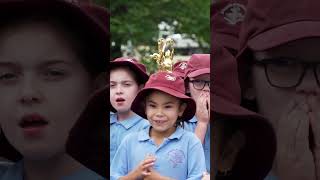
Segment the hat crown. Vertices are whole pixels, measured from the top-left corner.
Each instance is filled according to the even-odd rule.
[[[111,64],[113,62],[127,62],[132,64],[137,67],[145,73],[146,73],[146,69],[145,65],[141,63],[137,60],[135,58],[127,57],[119,57],[121,58],[117,58],[112,61],[111,60]]]
[[[185,94],[185,91],[184,80],[180,77],[174,74],[175,73],[165,72],[162,71],[151,75],[145,86],[145,88],[154,88],[163,87],[171,89],[177,91],[182,94]]]

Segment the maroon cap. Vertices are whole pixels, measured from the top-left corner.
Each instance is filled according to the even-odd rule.
[[[173,66],[173,73],[176,74],[176,75],[181,77],[184,78],[186,67],[187,69],[187,62],[189,61],[180,61],[176,62]]]
[[[185,71],[185,77],[195,77],[204,74],[210,74],[210,54],[193,54],[190,58],[188,62],[187,68]]]
[[[18,17],[21,16],[21,18],[35,15],[37,16],[46,15],[50,15],[61,18],[63,20],[67,20],[74,23],[76,27],[80,30],[85,30],[86,33],[88,33],[87,39],[89,37],[94,46],[97,50],[95,50],[107,59],[110,53],[109,50],[109,44],[108,42],[110,37],[109,28],[109,14],[105,8],[96,5],[92,3],[88,0],[0,0],[0,19],[4,20],[14,16]],[[95,58],[92,62],[99,72],[102,71],[106,71],[107,67],[107,61],[103,61],[102,63],[100,59],[95,60]]]
[[[243,23],[243,28],[240,35],[241,37],[240,46],[242,53],[247,47],[257,51],[269,49],[292,41],[308,37],[320,37],[320,1],[316,0],[302,1],[280,0],[271,0],[267,1],[261,0],[250,0],[247,5],[247,15]]]
[[[105,178],[107,175],[107,170],[105,166],[109,161],[105,153],[105,149],[107,148],[108,139],[106,136],[108,128],[106,119],[108,116],[109,112],[107,112],[108,106],[107,102],[109,93],[108,94],[109,86],[102,87],[104,88],[96,90],[90,98],[88,103],[86,107],[73,127],[70,131],[68,139],[66,145],[66,149],[69,154],[88,168],[96,172]]]
[[[268,173],[272,167],[273,162],[276,150],[276,143],[274,130],[268,121],[257,113],[250,111],[240,106],[241,96],[241,92],[238,78],[237,65],[236,59],[229,53],[229,51],[222,47],[213,47],[213,64],[214,70],[212,74],[214,80],[212,94],[211,96],[213,104],[211,107],[214,113],[224,117],[224,120],[233,121],[232,123],[241,125],[239,127],[241,131],[243,131],[246,137],[246,142],[245,147],[241,150],[234,167],[232,171],[234,177],[249,179],[263,179]]]
[[[222,45],[223,47],[230,48],[234,50],[238,51],[239,47],[239,33],[242,21],[243,21],[246,13],[246,8],[247,0],[222,0],[216,3],[212,3],[211,8],[211,15],[212,43]]]
[[[119,57],[121,58],[117,58],[110,62],[110,69],[112,69],[118,66],[126,66],[131,68],[138,76],[139,80],[141,80],[142,83],[145,83],[149,78],[148,74],[146,73],[146,69],[145,65],[139,62],[134,58],[128,57]]]
[[[180,77],[172,73],[166,72],[157,72],[159,73],[152,74],[142,90],[140,91],[134,100],[131,106],[132,111],[133,111],[140,116],[146,119],[147,119],[145,112],[145,105],[144,107],[146,95],[151,91],[154,90],[158,90],[178,98],[187,104],[187,106],[181,118],[182,121],[186,121],[192,119],[195,114],[196,109],[196,105],[194,100],[188,96],[185,95],[185,91],[184,80]]]

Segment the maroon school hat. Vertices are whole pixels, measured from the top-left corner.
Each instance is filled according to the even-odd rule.
[[[96,5],[92,3],[88,0],[0,0],[0,19],[2,22],[15,16],[22,19],[25,17],[37,15],[36,16],[40,17],[42,15],[48,15],[57,17],[68,22],[73,22],[72,26],[74,26],[78,29],[87,33],[87,35],[84,39],[90,39],[90,43],[95,43],[91,46],[94,46],[96,52],[97,52],[107,59],[110,53],[109,50],[109,40],[110,36],[109,29],[109,15],[108,11],[104,8]],[[95,60],[93,58],[92,63],[96,69],[94,70],[101,72],[106,71],[107,67],[107,61]]]
[[[185,77],[195,77],[204,74],[210,74],[210,54],[193,54],[188,61],[187,67],[185,71]]]
[[[116,58],[116,59],[110,62],[110,69],[112,69],[118,66],[124,66],[129,67],[138,75],[139,81],[140,79],[142,83],[145,83],[149,78],[148,74],[147,74],[145,65],[139,62],[134,58],[126,57],[119,57],[121,58]]]
[[[194,100],[188,96],[185,95],[185,91],[184,80],[180,77],[172,73],[166,72],[157,72],[159,73],[152,74],[142,90],[138,93],[131,106],[132,111],[133,111],[140,116],[146,119],[147,119],[145,112],[145,98],[150,91],[155,90],[161,91],[168,94],[178,98],[187,104],[187,106],[181,118],[182,121],[186,121],[192,119],[192,118],[195,114],[196,108],[196,104]]]
[[[214,94],[211,96],[213,104],[211,107],[214,114],[224,117],[224,120],[229,121],[233,121],[231,122],[240,126],[236,126],[246,135],[246,143],[243,149],[242,149],[232,170],[232,177],[244,179],[263,179],[268,173],[271,170],[276,150],[276,142],[274,130],[268,121],[257,113],[250,111],[240,106],[241,98],[241,91],[238,78],[237,65],[236,60],[228,50],[222,47],[213,47],[213,68],[214,70],[212,74],[214,80],[212,93]]]
[[[212,43],[214,44],[218,44],[224,47],[232,49],[238,52],[239,48],[239,33],[242,21],[243,21],[246,13],[246,6],[247,0],[222,0],[218,2],[211,4],[211,15]]]
[[[301,1],[281,0],[270,0],[266,1],[262,0],[249,0],[247,6],[247,14],[242,27],[243,28],[240,35],[241,41],[240,47],[242,52],[247,48],[258,51],[272,48],[286,43],[292,41],[308,37],[320,37],[320,1],[316,0]]]
[[[187,69],[187,62],[189,61],[180,61],[176,62],[173,66],[173,73],[176,74],[176,75],[181,77],[184,78],[186,67]]]

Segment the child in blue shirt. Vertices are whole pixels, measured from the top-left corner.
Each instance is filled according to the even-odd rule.
[[[189,60],[185,69],[185,81],[188,92],[189,91],[191,98],[195,100],[196,104],[196,112],[194,117],[188,121],[187,120],[184,124],[185,129],[194,132],[198,138],[199,138],[203,145],[205,155],[207,171],[210,172],[210,54],[193,54]]]
[[[143,88],[144,84],[148,79],[145,66],[137,61],[136,59],[124,57],[120,57],[110,62],[111,69],[110,70],[110,102],[115,113],[111,114],[110,112],[110,164],[121,142],[125,136],[133,132],[136,132],[148,126],[148,121],[136,114],[131,110],[131,105],[139,90]]]
[[[182,180],[201,179],[204,172],[206,172],[205,162],[203,149],[200,141],[192,132],[186,131],[181,127],[183,121],[190,119],[194,116],[195,110],[195,102],[189,97],[185,95],[184,80],[172,73],[160,72],[151,76],[144,89],[140,91],[132,104],[132,110],[142,117],[148,119],[150,123],[149,127],[139,132],[133,133],[127,136],[122,142],[112,162],[110,171],[112,180],[121,179],[137,179],[141,178],[146,179],[171,179]]]

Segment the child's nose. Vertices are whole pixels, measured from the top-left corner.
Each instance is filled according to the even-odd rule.
[[[22,104],[29,104],[40,103],[42,100],[43,99],[40,91],[38,87],[37,88],[37,83],[31,79],[30,80],[24,79],[26,80],[23,80],[22,84],[20,87],[20,92],[21,92],[19,100]]]

